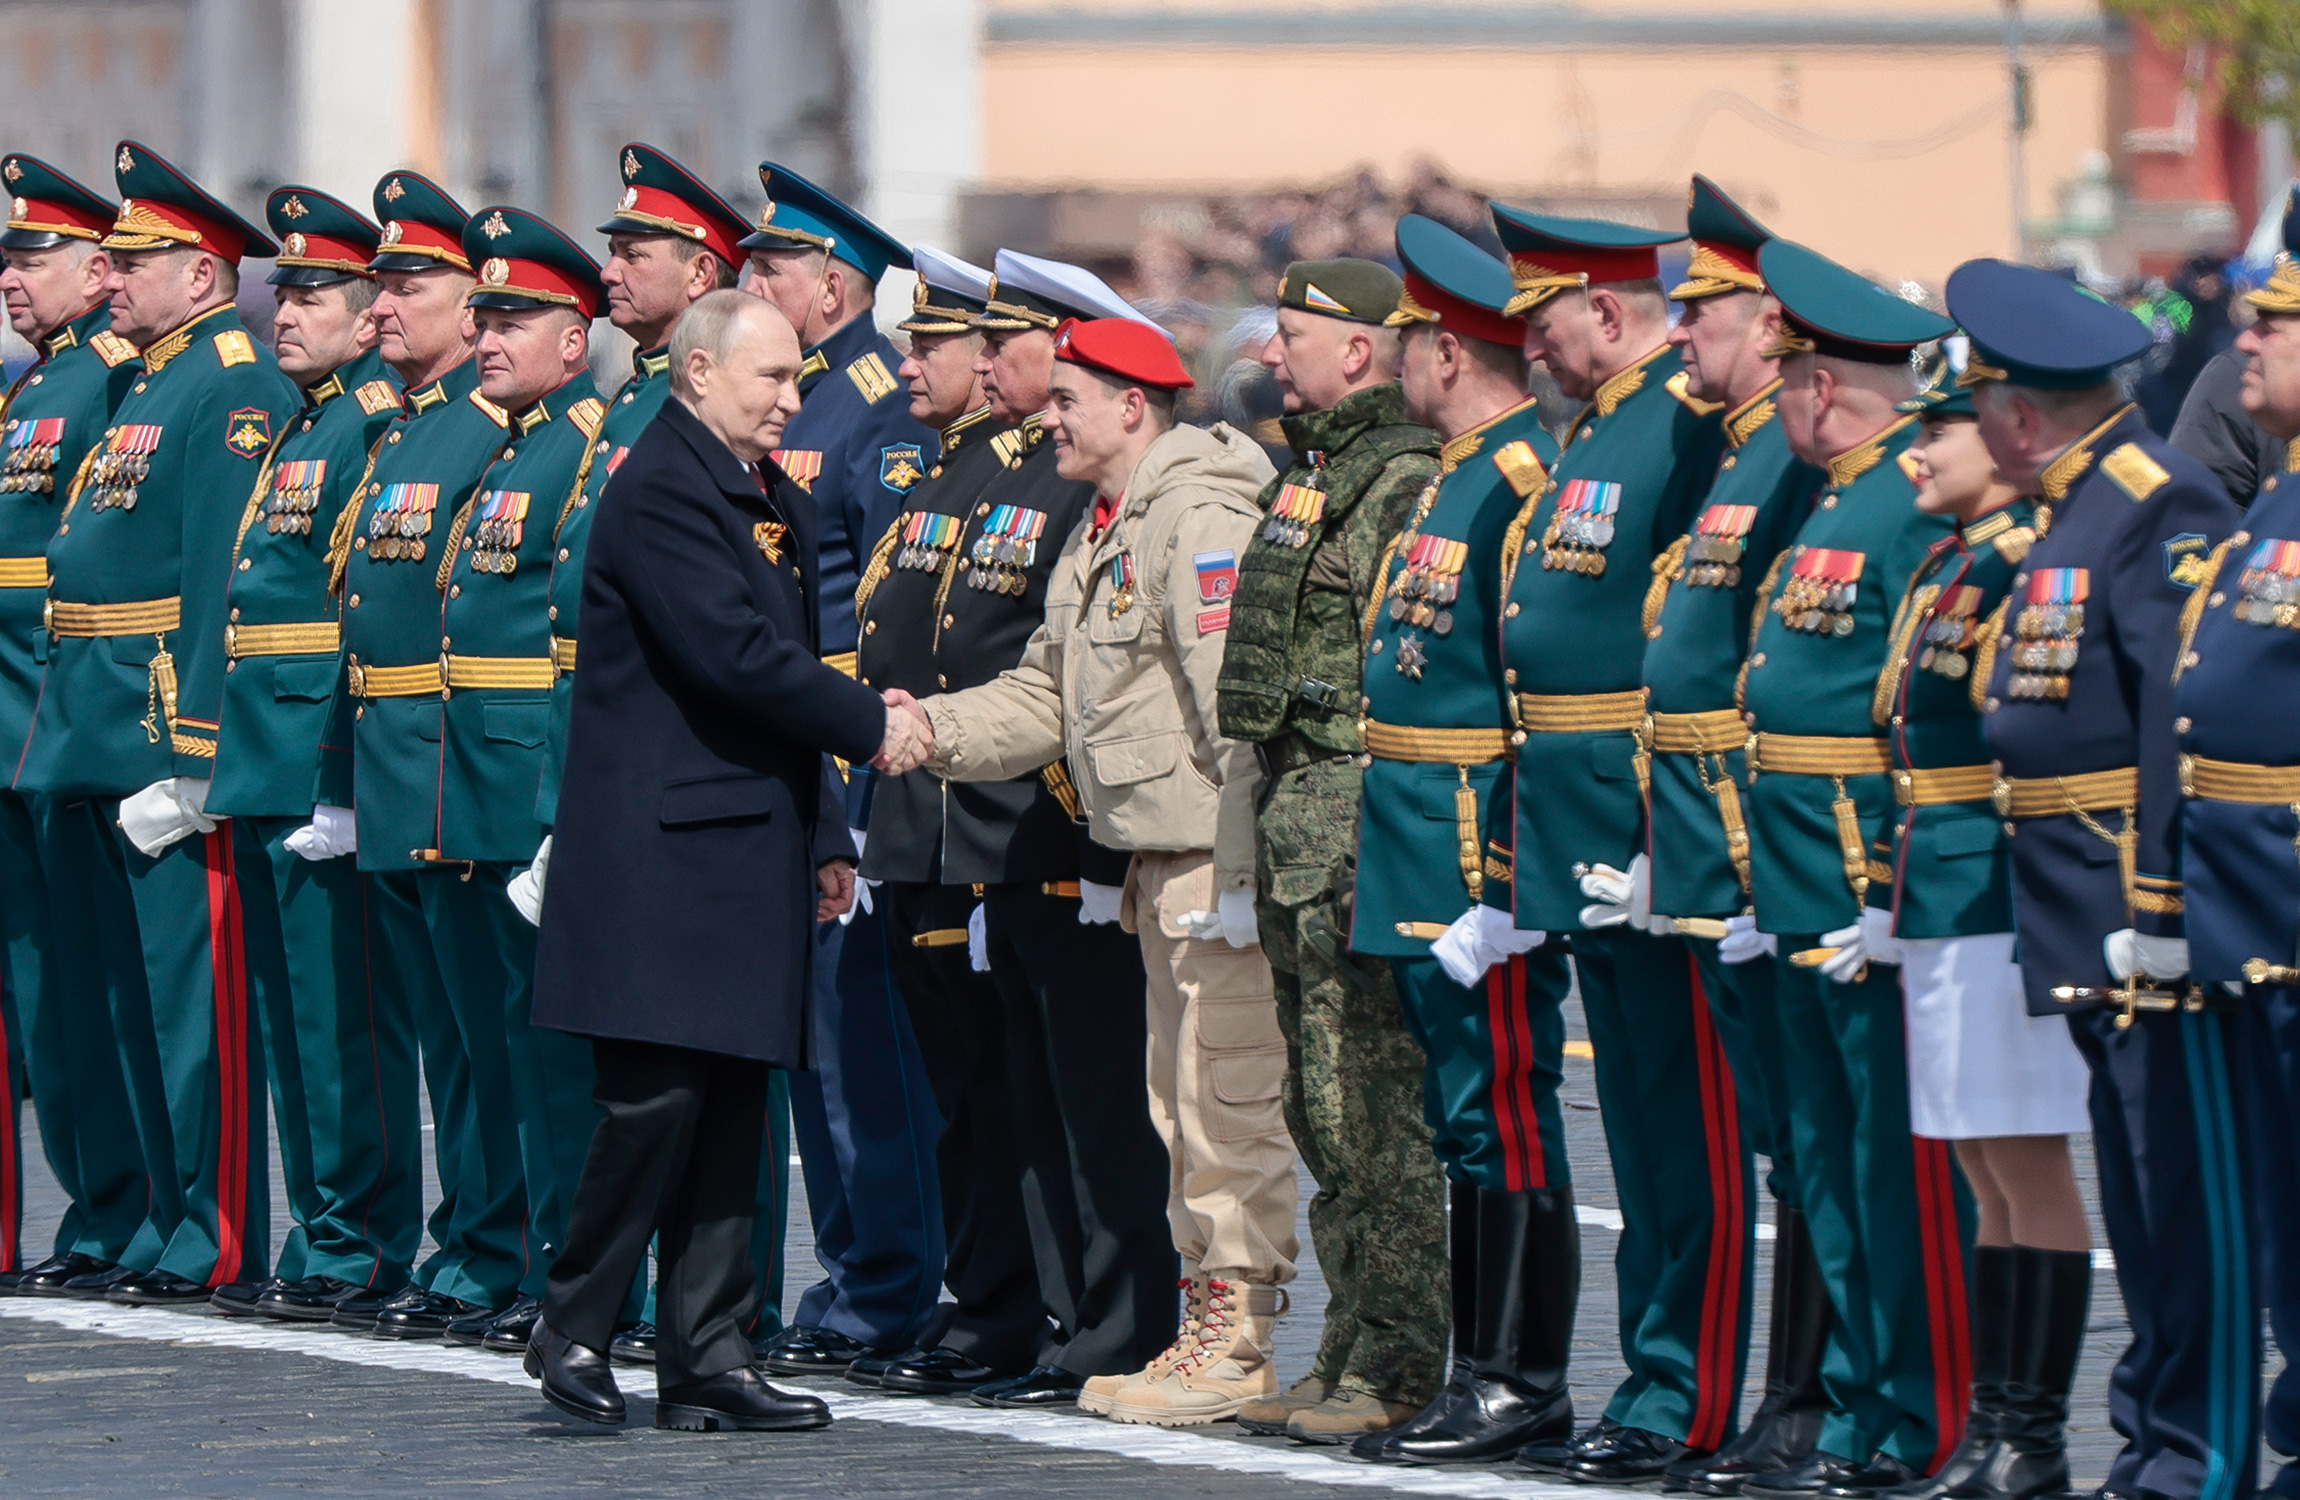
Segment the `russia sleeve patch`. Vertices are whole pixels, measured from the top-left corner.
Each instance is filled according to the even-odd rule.
[[[1223,604],[1221,627],[1227,625],[1227,603],[1235,592],[1238,580],[1236,560],[1234,550],[1226,549],[1193,554],[1201,604]],[[1200,615],[1201,634],[1206,633],[1205,614]]]

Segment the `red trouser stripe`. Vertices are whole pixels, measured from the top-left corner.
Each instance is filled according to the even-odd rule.
[[[1489,1043],[1492,1053],[1492,1079],[1489,1089],[1489,1101],[1501,1143],[1507,1189],[1515,1193],[1546,1186],[1546,1174],[1531,1093],[1532,1044],[1525,1000],[1526,981],[1523,957],[1514,956],[1486,971]]]
[[[1972,1378],[1970,1334],[1962,1251],[1958,1233],[1952,1174],[1946,1141],[1912,1136],[1920,1238],[1932,1351],[1937,1446],[1927,1472],[1937,1471],[1961,1440]]]
[[[376,1113],[376,1139],[381,1147],[381,1165],[361,1214],[362,1239],[371,1244],[375,1243],[368,1230],[374,1204],[390,1177],[391,1168],[388,1094],[380,1074],[380,1054],[375,1017],[375,995],[372,970],[373,918],[368,906],[368,886],[362,876],[358,881],[361,921],[362,977],[368,1020],[366,1039],[369,1046]],[[380,1246],[366,1286],[373,1287],[381,1268]]]
[[[235,878],[231,824],[227,821],[205,835],[210,949],[220,1096],[219,1160],[216,1176],[218,1260],[208,1283],[216,1287],[238,1278],[242,1266],[249,1161],[247,1103],[246,998],[240,905]]]
[[[1738,1336],[1747,1197],[1738,1131],[1737,1100],[1731,1073],[1715,1029],[1699,968],[1689,953],[1691,1019],[1702,1106],[1712,1201],[1712,1217],[1701,1326],[1695,1365],[1696,1402],[1686,1441],[1693,1448],[1707,1450],[1721,1446],[1737,1391],[1734,1364]]]

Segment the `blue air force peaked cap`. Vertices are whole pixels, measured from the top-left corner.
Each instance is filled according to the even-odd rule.
[[[1976,259],[1959,266],[1947,280],[1946,297],[1951,314],[1963,328],[1973,348],[1960,381],[1968,387],[1992,379],[2040,389],[2079,390],[2106,381],[2115,368],[2146,353],[2153,343],[2150,329],[2132,314],[2089,293],[2067,277],[2045,269],[1993,259]]]
[[[738,243],[742,249],[822,249],[859,270],[875,284],[892,264],[911,269],[911,251],[850,205],[786,167],[770,161],[760,164],[759,173],[767,198],[754,231]]]
[[[1869,363],[1891,364],[1904,362],[1914,348],[1954,332],[1951,320],[1911,302],[1801,244],[1777,239],[1765,243],[1758,253],[1759,273],[1782,307],[1782,325],[1776,344],[1767,352],[1772,358],[1812,352]]]

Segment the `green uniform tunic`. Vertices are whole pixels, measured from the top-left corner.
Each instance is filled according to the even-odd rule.
[[[311,819],[325,759],[349,760],[349,743],[326,744],[327,719],[339,666],[337,606],[328,591],[328,546],[338,519],[359,487],[370,450],[401,410],[400,390],[379,357],[369,352],[305,390],[305,410],[289,421],[246,502],[227,588],[223,703],[208,811],[233,818],[236,858],[256,877],[243,885],[245,923],[285,954],[288,983],[260,996],[284,1184],[294,1221],[275,1268],[283,1281],[323,1275],[386,1291],[407,1282],[421,1234],[416,1048],[412,1021],[403,1005],[376,1002],[399,994],[387,971],[394,960],[370,925],[367,880],[349,857],[310,862],[284,847],[286,837]]]
[[[1914,1141],[1909,1130],[1903,1010],[1897,969],[1876,965],[1854,984],[1835,984],[1789,956],[1858,919],[1865,892],[1888,885],[1892,799],[1878,677],[1890,656],[1892,601],[1951,523],[1915,510],[1913,485],[1902,460],[1915,432],[1912,416],[1829,461],[1830,483],[1794,545],[1773,563],[1744,676],[1744,703],[1758,737],[1750,800],[1754,908],[1759,930],[1779,936],[1777,996],[1785,1072],[1796,1081],[1790,1107],[1797,1186],[1836,1313],[1833,1353],[1821,1375],[1832,1404],[1819,1446],[1844,1458],[1883,1451],[1918,1469],[1930,1465],[1965,1402],[1948,1371],[1936,1382],[1934,1350],[1963,1347],[1963,1264],[1969,1211],[1942,1141]]]
[[[374,918],[390,952],[420,1044],[432,1106],[441,1197],[428,1222],[435,1249],[415,1278],[428,1290],[491,1308],[508,1304],[529,1267],[528,1206],[504,1017],[505,985],[493,953],[494,928],[468,894],[481,877],[423,858],[438,849],[443,747],[440,560],[456,517],[505,443],[511,417],[478,395],[476,360],[410,391],[375,450],[357,499],[339,522],[329,554],[340,573],[342,643],[349,672],[338,682],[327,743],[354,746],[348,780],[333,760],[323,762],[320,801],[356,809],[359,868],[371,874]]]
[[[119,799],[169,777],[210,777],[224,670],[224,589],[242,503],[286,418],[299,404],[296,391],[227,305],[199,315],[143,350],[144,366],[74,483],[49,553],[49,660],[17,784],[48,796],[87,798],[80,813],[113,823]],[[115,831],[89,884],[53,910],[60,944],[117,943],[126,924],[118,899],[125,882],[145,973],[141,993],[120,982],[113,1019],[152,1192],[145,1223],[122,1263],[216,1285],[257,1274],[268,1265],[268,1201],[261,1059],[247,985],[282,982],[277,946],[244,947],[231,831],[227,825],[145,857]]]
[[[1424,1110],[1438,1158],[1452,1179],[1501,1193],[1571,1185],[1556,1094],[1562,1070],[1562,1002],[1571,984],[1562,953],[1542,948],[1493,968],[1477,991],[1455,984],[1429,952],[1431,942],[1478,901],[1479,890],[1508,880],[1508,865],[1479,844],[1509,753],[1505,696],[1501,690],[1497,630],[1501,549],[1505,532],[1526,495],[1539,492],[1556,449],[1529,401],[1448,442],[1441,451],[1441,473],[1420,498],[1377,575],[1382,587],[1368,613],[1362,697],[1369,762],[1363,775],[1351,948],[1389,958],[1408,1025],[1427,1058],[1423,1079]]]
[[[1767,561],[1786,547],[1805,518],[1824,476],[1790,454],[1773,398],[1778,380],[1721,418],[1727,449],[1692,528],[1661,560],[1673,565],[1656,574],[1647,598],[1648,639],[1643,668],[1652,725],[1645,738],[1649,759],[1648,846],[1653,910],[1670,916],[1718,919],[1748,907],[1748,849],[1744,806],[1746,728],[1732,694],[1747,647],[1748,623]],[[1693,937],[1687,941],[1729,1062],[1741,1120],[1754,1151],[1770,1159],[1769,1188],[1779,1200],[1795,1206],[1786,1118],[1788,1080],[1781,1074],[1770,962],[1722,963],[1715,938]]]
[[[1349,883],[1358,822],[1361,735],[1352,709],[1361,689],[1362,617],[1387,580],[1379,574],[1384,551],[1437,469],[1435,434],[1406,420],[1401,388],[1394,381],[1352,393],[1331,409],[1283,419],[1294,461],[1265,487],[1259,502],[1269,519],[1242,556],[1218,695],[1223,734],[1261,744],[1267,768],[1256,825],[1258,916],[1289,1056],[1282,1100],[1295,1145],[1319,1186],[1307,1209],[1314,1245],[1332,1291],[1312,1376],[1416,1407],[1434,1395],[1444,1372],[1448,1322],[1443,1176],[1421,1133],[1395,1125],[1415,1110],[1426,1062],[1404,1022],[1387,963],[1349,951],[1337,892]]]
[[[66,818],[54,804],[14,788],[0,793],[0,1026],[6,1044],[0,1103],[0,1269],[14,1269],[40,1257],[20,1253],[17,1237],[22,1198],[17,1122],[27,1077],[46,1159],[68,1201],[54,1238],[53,1250],[116,1261],[144,1218],[145,1196],[142,1153],[132,1127],[111,1021],[104,955],[81,945],[60,949],[51,941],[51,890],[74,897],[67,844],[88,820]],[[133,346],[110,332],[108,305],[100,303],[40,341],[39,359],[18,377],[0,408],[0,743],[8,747],[12,780],[39,693],[48,642],[43,626],[48,546],[72,477],[141,369]]]

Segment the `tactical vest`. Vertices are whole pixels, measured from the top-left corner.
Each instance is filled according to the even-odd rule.
[[[1360,501],[1400,457],[1422,455],[1430,461],[1414,468],[1406,502],[1434,470],[1439,441],[1431,430],[1406,422],[1401,387],[1393,382],[1354,393],[1331,410],[1288,417],[1283,425],[1296,461],[1267,485],[1259,498],[1266,520],[1242,558],[1217,693],[1221,733],[1229,738],[1265,743],[1291,731],[1321,749],[1354,753],[1361,749],[1357,720],[1362,662],[1358,623],[1370,596],[1374,557],[1397,527],[1351,523]],[[1369,549],[1363,567],[1353,567],[1352,540]]]

